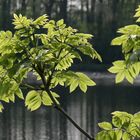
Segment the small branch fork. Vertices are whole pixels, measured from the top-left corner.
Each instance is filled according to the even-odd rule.
[[[63,114],[76,128],[88,138],[90,139],[88,140],[96,140],[84,130],[70,117],[60,105],[58,105],[51,93],[48,86],[46,79],[44,75],[40,73],[41,78],[44,85],[46,91],[50,97],[51,99],[54,104],[54,108]]]
[[[95,140],[95,138],[93,137],[84,130],[70,117],[66,112],[56,101],[51,93],[50,89],[48,88],[50,87],[52,78],[55,71],[55,69],[58,64],[59,63],[56,63],[53,68],[52,71],[52,72],[49,76],[47,80],[46,80],[44,72],[44,68],[43,70],[37,63],[36,67],[33,63],[32,67],[40,76],[44,86],[44,89],[48,94],[54,105],[54,108],[64,115],[76,128],[90,140]],[[57,57],[58,59],[59,57],[59,56],[61,53],[62,49],[61,49]],[[29,59],[29,55],[31,55],[27,53],[27,50],[26,53],[26,54]],[[31,40],[32,44],[33,44],[33,43]]]

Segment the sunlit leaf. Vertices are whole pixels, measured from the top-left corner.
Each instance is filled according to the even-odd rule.
[[[112,124],[111,124],[107,122],[101,122],[103,123],[98,123],[98,126],[103,129],[106,130],[111,130],[112,128]]]
[[[0,112],[2,112],[4,108],[1,102],[0,103]]]
[[[34,90],[33,90],[29,92],[28,93],[25,100],[25,104],[28,108],[29,110],[33,111],[37,109],[41,106],[41,100],[42,102],[41,98],[40,93]]]

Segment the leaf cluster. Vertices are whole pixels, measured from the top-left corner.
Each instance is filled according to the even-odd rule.
[[[122,80],[126,78],[129,81],[127,82],[133,83],[134,79],[138,76],[140,71],[139,72],[140,52],[140,28],[139,24],[131,24],[133,25],[128,25],[121,28],[116,31],[120,34],[121,34],[120,36],[113,39],[111,43],[113,45],[121,46],[122,48],[122,52],[124,56],[124,60],[113,62],[113,66],[108,70],[112,73],[116,73],[117,74],[116,79],[116,83],[118,83],[122,81]],[[135,13],[134,17],[139,18],[135,21],[138,23],[140,22],[140,5],[136,10],[136,15]],[[118,64],[119,62],[119,66]],[[121,67],[122,65],[122,69]]]
[[[112,121],[111,123],[107,122],[103,122],[98,124],[99,126],[102,130],[97,134],[96,139],[97,140],[131,140],[135,139],[140,138],[140,114],[139,112],[133,115],[126,112],[125,112],[116,111],[112,113],[113,117],[112,115]]]
[[[25,98],[25,104],[29,110],[35,110],[39,108],[41,104],[49,106],[53,104],[53,102],[50,96],[51,95],[56,102],[58,103],[56,98],[60,96],[53,92],[53,90],[57,85],[65,86],[70,88],[70,92],[73,92],[78,86],[83,92],[87,92],[87,86],[92,86],[96,83],[93,81],[83,73],[77,72],[76,73],[69,70],[73,63],[74,59],[78,59],[82,61],[80,54],[82,53],[94,59],[102,61],[99,55],[92,46],[89,41],[93,36],[89,34],[80,33],[75,29],[69,26],[67,27],[63,19],[56,22],[48,19],[47,15],[40,16],[40,17],[34,20],[33,19],[29,19],[25,16],[19,15],[14,14],[13,24],[15,31],[13,34],[11,31],[1,31],[0,34],[0,96],[0,100],[7,102],[11,101],[15,102],[15,95],[19,96],[20,98],[24,99],[22,92],[23,88],[28,88],[29,91]],[[24,84],[24,79],[26,79],[29,72],[31,72],[37,77],[37,81],[42,80],[42,85],[37,88],[31,85]],[[0,103],[0,112],[3,108],[2,103]],[[50,95],[45,91],[49,89]],[[43,80],[45,80],[46,84],[43,83]]]

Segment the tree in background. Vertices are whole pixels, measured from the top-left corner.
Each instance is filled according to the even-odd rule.
[[[111,44],[113,45],[117,45],[122,47],[122,52],[124,56],[124,59],[122,60],[115,61],[114,60],[113,65],[110,69],[109,67],[109,72],[114,73],[116,74],[116,78],[115,82],[118,83],[122,82],[125,79],[132,84],[133,84],[134,80],[140,73],[140,26],[137,24],[133,24],[120,28],[117,32],[121,34],[120,36],[113,39]],[[124,112],[117,111],[112,113],[113,117],[112,116],[112,121],[111,123],[107,122],[103,122],[98,124],[102,131],[97,134],[96,139],[97,140],[132,140],[139,139],[140,137],[140,114],[139,112],[134,114],[134,115]],[[133,16],[139,18],[135,21],[138,23],[140,22],[140,5],[136,10],[136,14]]]

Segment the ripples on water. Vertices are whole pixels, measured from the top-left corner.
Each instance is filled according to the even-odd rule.
[[[91,76],[93,76],[97,82],[99,86],[89,88],[87,95],[77,90],[77,93],[67,94],[68,90],[66,90],[59,88],[58,90],[61,95],[61,103],[67,111],[77,122],[81,126],[87,131],[92,134],[95,134],[98,130],[97,123],[102,121],[106,121],[110,120],[110,113],[116,110],[125,111],[132,113],[139,111],[140,106],[139,99],[139,95],[140,87],[136,86],[116,85],[110,81],[109,78],[104,78],[108,76],[105,74],[103,79],[97,73]],[[62,116],[55,110],[49,107],[41,107],[38,111],[32,112],[27,111],[22,102],[17,101],[16,104],[10,104],[6,105],[6,108],[2,114],[0,114],[0,140],[87,140],[84,136],[80,134],[78,130]],[[110,82],[112,84],[106,84]]]

